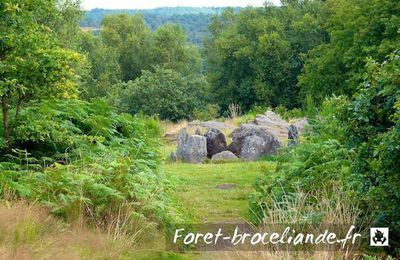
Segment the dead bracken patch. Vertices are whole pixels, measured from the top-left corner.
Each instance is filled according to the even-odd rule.
[[[124,234],[117,238],[109,232],[94,227],[90,228],[82,226],[78,223],[67,223],[57,218],[53,217],[48,209],[43,206],[22,201],[0,201],[0,259],[92,259],[116,259],[122,257],[120,256],[134,253],[136,242],[134,237]]]

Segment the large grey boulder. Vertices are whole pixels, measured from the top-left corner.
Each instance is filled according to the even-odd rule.
[[[263,156],[268,155],[274,155],[281,146],[281,144],[275,136],[262,127],[250,124],[244,124],[232,132],[232,143],[226,149],[230,151],[239,157],[245,160],[255,160]]]
[[[191,163],[200,163],[204,162],[207,157],[207,142],[205,137],[197,135],[188,135],[186,127],[179,132],[178,137],[178,146],[176,154],[177,158],[184,162]]]
[[[212,156],[211,162],[218,162],[235,161],[240,159],[236,156],[236,155],[229,151],[225,151],[218,153]]]
[[[265,129],[276,137],[281,141],[284,141],[287,137],[287,128],[289,127],[289,123],[287,122],[283,119],[277,114],[272,111],[268,110],[270,111],[266,111],[263,115],[257,115],[255,120],[254,120],[253,124],[257,125]]]
[[[288,127],[289,125],[290,124],[283,119],[277,114],[272,111],[268,110],[262,115],[256,115],[256,119],[254,120],[254,124],[262,126],[278,126],[284,128]]]
[[[225,135],[219,130],[215,128],[211,128],[209,129],[208,129],[205,135],[204,135],[207,141],[207,156],[208,158],[212,158],[212,156],[218,153],[225,151],[227,145]]]
[[[271,154],[275,153],[275,150],[270,152],[264,152],[265,148],[263,148],[267,145],[265,140],[261,136],[255,135],[251,135],[244,138],[240,155],[244,160],[251,160],[249,161],[255,160],[267,154]]]
[[[254,125],[257,125],[265,129],[276,137],[282,142],[286,141],[288,136],[288,132],[290,125],[294,125],[297,129],[299,134],[303,134],[305,128],[308,124],[307,118],[303,118],[293,119],[288,122],[286,121],[277,114],[270,110],[265,112],[265,113],[261,115],[257,115],[255,120],[253,122]]]

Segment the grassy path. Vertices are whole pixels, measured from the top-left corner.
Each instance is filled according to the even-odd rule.
[[[274,164],[269,162],[258,161],[260,162],[242,162],[219,164],[165,164],[164,168],[166,173],[172,178],[176,180],[177,184],[174,194],[179,203],[183,205],[185,209],[190,215],[190,219],[192,223],[217,223],[226,222],[233,223],[242,222],[249,217],[248,200],[248,196],[253,190],[252,186],[258,176],[260,176],[267,170],[272,168]]]
[[[265,171],[274,167],[274,163],[262,161],[257,162],[241,162],[218,164],[188,164],[180,163],[172,164],[168,163],[164,164],[164,170],[168,177],[173,180],[176,185],[175,189],[172,195],[179,205],[183,206],[183,210],[186,214],[186,222],[194,224],[213,223],[239,223],[244,222],[250,217],[250,213],[248,205],[248,197],[253,190],[253,185],[257,178],[262,175]],[[226,256],[226,252],[189,252],[182,254],[171,252],[156,251],[152,254],[146,253],[144,258],[139,259],[238,259],[242,259],[231,255]]]
[[[175,185],[174,190],[171,195],[178,205],[182,206],[185,217],[185,224],[222,223],[241,223],[249,219],[251,213],[248,206],[248,198],[253,190],[253,185],[257,178],[262,175],[268,170],[274,167],[275,163],[266,161],[248,162],[238,162],[218,164],[205,163],[201,164],[169,163],[167,159],[171,151],[176,149],[176,144],[170,144],[163,147],[163,156],[165,160],[163,167],[168,178],[172,180]],[[226,256],[224,252],[189,252],[185,253],[167,252],[162,250],[163,244],[152,252],[146,251],[143,258],[138,257],[138,259],[241,259],[236,257]]]
[[[248,199],[253,190],[253,185],[257,178],[263,175],[268,170],[274,167],[275,163],[266,161],[248,162],[237,162],[217,164],[207,163],[201,164],[169,163],[167,159],[171,151],[176,150],[176,144],[169,144],[164,146],[162,152],[164,160],[163,168],[167,176],[175,185],[174,190],[171,195],[177,204],[181,206],[185,216],[185,224],[222,223],[238,223],[245,222],[251,215],[248,205]],[[136,255],[136,259],[235,259],[239,259],[236,257],[226,256],[221,252],[193,252],[181,253],[164,251],[164,242],[160,243],[155,241],[162,238],[153,240],[157,243],[152,251],[144,250],[143,254]]]

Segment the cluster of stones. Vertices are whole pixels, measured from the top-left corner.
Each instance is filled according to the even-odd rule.
[[[227,144],[225,135],[219,130],[214,128],[208,129],[206,133],[202,136],[197,130],[195,135],[188,135],[186,128],[182,129],[178,135],[178,148],[176,152],[171,155],[172,159],[190,163],[203,163],[208,157],[213,162],[229,161],[242,159],[245,160],[256,160],[262,156],[275,154],[277,150],[281,145],[279,141],[271,134],[259,127],[248,125],[243,125],[232,132],[232,143],[228,145]]]
[[[181,129],[177,137],[178,145],[177,151],[170,154],[173,161],[179,160],[189,163],[202,163],[208,158],[213,162],[230,161],[239,159],[249,161],[255,160],[261,157],[275,154],[282,144],[278,137],[277,133],[273,133],[273,130],[278,129],[278,131],[284,131],[290,147],[298,143],[299,130],[303,131],[304,125],[308,123],[302,119],[294,124],[290,125],[273,112],[267,111],[264,115],[258,116],[254,122],[250,124],[244,124],[234,130],[231,135],[233,141],[228,145],[224,134],[219,129],[209,126],[207,131],[203,136],[198,128],[194,135],[189,135],[186,128]]]

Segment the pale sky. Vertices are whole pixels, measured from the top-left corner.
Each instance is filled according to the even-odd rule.
[[[265,0],[189,0],[191,1],[183,0],[141,0],[137,1],[133,0],[82,0],[82,6],[85,10],[89,10],[94,8],[113,9],[147,9],[159,7],[167,7],[186,6],[201,7],[242,6],[262,6]],[[279,0],[273,0],[274,3],[279,3]]]

